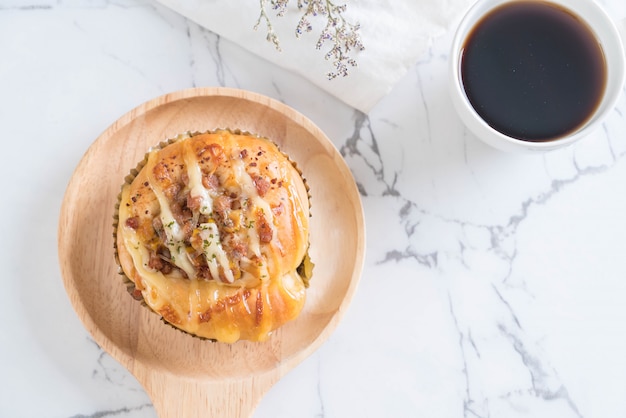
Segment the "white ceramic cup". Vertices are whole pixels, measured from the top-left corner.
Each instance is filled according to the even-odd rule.
[[[571,133],[559,138],[546,141],[535,142],[518,139],[508,136],[496,130],[486,123],[474,109],[466,94],[461,74],[461,59],[466,38],[477,23],[494,8],[514,0],[477,0],[463,18],[456,32],[451,49],[449,86],[454,107],[468,129],[481,140],[501,150],[516,152],[531,152],[552,150],[570,145],[588,134],[601,125],[604,120],[611,112],[622,93],[626,71],[624,49],[619,32],[614,22],[594,0],[546,0],[549,2],[568,9],[585,21],[595,34],[604,52],[607,74],[605,90],[601,102],[592,116],[583,126]]]

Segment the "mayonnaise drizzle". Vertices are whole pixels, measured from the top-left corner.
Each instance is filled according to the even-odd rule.
[[[247,218],[246,223],[247,227],[248,249],[261,260],[265,259],[261,251],[261,246],[258,228],[254,223],[256,222],[256,212],[261,211],[272,231],[273,240],[275,237],[275,233],[273,217],[273,213],[268,202],[259,196],[258,191],[250,174],[246,171],[244,163],[241,159],[234,158],[232,162],[233,173],[235,180],[241,187],[241,194],[240,198],[242,202],[248,202],[247,207]],[[267,261],[257,265],[261,280],[267,280],[269,277]]]
[[[199,211],[201,214],[208,215],[212,213],[213,209],[213,200],[208,191],[204,186],[202,182],[202,171],[194,152],[191,148],[189,141],[186,141],[184,149],[184,159],[189,180],[190,196],[193,198],[201,198],[201,203]]]
[[[250,212],[261,210],[273,231],[273,216],[270,205],[259,196],[257,189],[252,178],[245,169],[244,161],[235,158],[232,163],[233,170],[233,174],[237,183],[241,186],[241,201],[249,201],[248,205],[248,215],[253,215],[247,220],[248,228],[249,249],[257,256],[261,257],[260,240],[257,228],[254,226],[255,218],[255,214]]]
[[[189,258],[184,241],[184,234],[181,227],[173,216],[169,202],[163,191],[157,184],[153,176],[153,170],[155,162],[156,152],[150,153],[146,167],[149,184],[159,203],[161,210],[160,217],[167,239],[165,243],[170,252],[172,262],[184,271],[190,279],[196,278],[196,271]]]
[[[161,294],[167,291],[166,286],[167,282],[163,281],[163,273],[149,269],[147,265],[147,260],[149,260],[149,251],[140,241],[135,230],[128,227],[124,227],[121,232],[124,241],[125,247],[130,254],[135,268],[139,273],[142,279],[143,285],[147,288],[146,297],[150,297],[150,290],[154,288]],[[122,226],[129,216],[128,208],[124,205],[121,205],[119,211],[120,221]],[[127,187],[122,190],[122,201],[129,201],[129,188]]]
[[[244,226],[249,251],[260,260],[258,266],[261,280],[268,277],[267,261],[262,253],[258,227],[256,224],[259,210],[272,230],[272,239],[276,238],[273,214],[269,203],[260,196],[252,177],[246,170],[245,163],[239,156],[239,150],[230,157],[230,174],[240,189],[240,201],[245,215]],[[171,261],[191,278],[196,280],[198,273],[189,256],[183,229],[174,216],[168,199],[156,180],[153,172],[157,159],[157,151],[149,153],[147,164],[145,168],[149,185],[160,206],[160,218],[167,238],[165,244],[171,253]],[[232,284],[235,280],[229,258],[222,245],[219,228],[215,222],[211,221],[197,225],[197,231],[203,243],[202,247],[211,276],[216,280],[223,280]],[[199,213],[212,218],[214,192],[205,187],[202,182],[203,174],[198,158],[192,147],[191,142],[184,139],[182,153],[189,181],[186,188],[192,198],[199,198],[202,202],[194,212],[193,220],[197,221]]]
[[[211,275],[215,279],[220,278],[219,270],[219,266],[221,266],[223,270],[224,276],[228,283],[234,283],[234,278],[228,257],[223,249],[221,244],[219,230],[217,226],[213,221],[208,223],[204,223],[199,226],[200,230],[199,234],[203,241],[203,249]]]

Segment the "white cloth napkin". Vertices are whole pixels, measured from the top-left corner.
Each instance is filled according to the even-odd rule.
[[[299,74],[346,103],[366,113],[383,97],[387,94],[428,49],[433,39],[444,34],[469,6],[473,0],[337,0],[337,4],[345,3],[348,7],[343,16],[352,23],[361,23],[360,35],[366,50],[359,52],[353,51],[350,56],[358,62],[358,67],[350,68],[348,77],[338,77],[330,81],[326,74],[333,70],[331,62],[324,59],[325,54],[332,47],[328,40],[319,51],[315,48],[318,38],[326,24],[325,16],[318,16],[311,20],[313,30],[296,39],[295,30],[302,13],[297,9],[297,1],[291,1],[284,17],[277,17],[271,7],[267,6],[267,13],[280,40],[281,52],[277,51],[271,43],[266,40],[266,25],[262,20],[257,31],[253,30],[260,13],[259,0],[156,0],[211,31],[282,67]]]

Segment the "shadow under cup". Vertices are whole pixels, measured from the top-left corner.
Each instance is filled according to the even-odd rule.
[[[612,110],[621,94],[624,81],[624,52],[621,39],[613,22],[599,5],[590,0],[558,0],[544,1],[522,0],[478,0],[461,21],[453,42],[450,63],[450,91],[455,108],[468,129],[484,142],[504,151],[547,151],[571,144],[597,128]]]

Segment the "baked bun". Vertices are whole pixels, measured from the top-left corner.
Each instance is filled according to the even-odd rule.
[[[230,343],[240,340],[264,341],[272,331],[298,316],[305,302],[305,289],[310,271],[307,253],[308,249],[309,205],[307,187],[295,166],[271,141],[248,134],[228,131],[217,131],[212,133],[185,134],[170,143],[148,153],[143,166],[122,186],[116,231],[117,258],[123,272],[132,283],[129,291],[171,325],[195,336]]]

